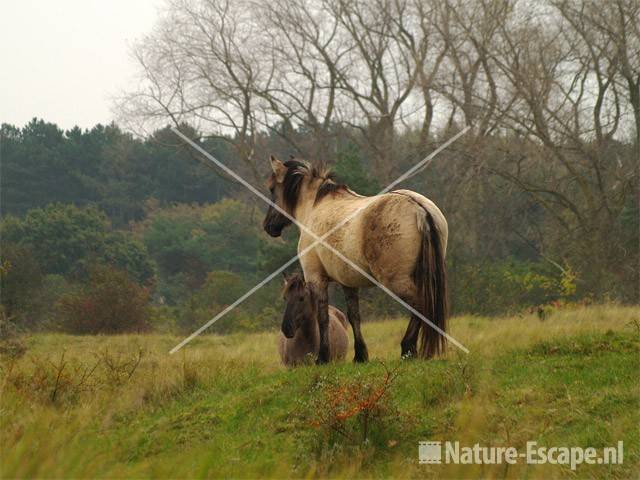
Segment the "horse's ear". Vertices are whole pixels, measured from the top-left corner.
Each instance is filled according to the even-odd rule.
[[[270,160],[271,166],[277,182],[280,183],[283,181],[287,170],[286,166],[278,159],[275,156],[271,155]]]
[[[284,284],[286,285],[289,280],[290,277],[289,277],[285,271],[282,272]]]

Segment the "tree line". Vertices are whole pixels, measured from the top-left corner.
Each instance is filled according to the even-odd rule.
[[[448,255],[453,308],[459,313],[501,314],[550,302],[605,301],[638,302],[640,74],[640,6],[635,0],[590,1],[547,0],[533,3],[523,0],[303,0],[266,2],[213,0],[168,0],[155,29],[137,43],[132,53],[140,68],[139,87],[123,93],[117,104],[119,124],[66,131],[41,119],[22,126],[1,126],[2,278],[3,315],[28,328],[61,328],[76,332],[105,305],[121,308],[121,304],[107,299],[135,291],[135,308],[114,311],[87,330],[113,330],[112,325],[186,331],[219,311],[295,253],[295,231],[281,241],[269,239],[260,231],[263,210],[256,198],[215,170],[168,128],[176,127],[258,187],[268,174],[267,155],[292,156],[330,164],[344,182],[361,194],[373,194],[466,126],[471,130],[436,158],[429,168],[402,184],[433,199],[448,217],[451,234]],[[279,287],[275,281],[216,328],[258,328],[277,325]],[[400,313],[383,295],[369,292],[363,305],[368,318]],[[138,312],[139,319],[121,320],[127,311]]]
[[[162,331],[190,331],[209,319],[295,253],[296,231],[288,232],[283,241],[271,239],[260,229],[264,211],[242,188],[205,167],[186,152],[184,146],[157,142],[168,132],[164,129],[143,140],[124,133],[115,125],[65,132],[40,120],[21,128],[2,126],[2,203],[0,275],[3,317],[23,329],[66,330],[77,333],[156,329]],[[452,233],[448,255],[453,305],[457,313],[497,314],[524,310],[550,301],[613,300],[637,303],[632,267],[627,274],[622,266],[637,260],[637,209],[631,201],[617,228],[629,249],[604,271],[593,271],[592,259],[582,257],[580,251],[555,233],[555,221],[525,192],[486,170],[471,168],[468,156],[478,143],[469,137],[403,186],[423,192],[440,204],[449,219]],[[275,280],[214,328],[218,331],[268,328],[278,324],[280,284]],[[366,153],[345,138],[334,167],[340,179],[362,194],[373,194],[381,188],[378,181],[368,174],[370,166]],[[368,292],[363,302],[367,319],[402,313],[382,293]],[[210,149],[232,168],[242,162],[215,145]],[[272,151],[284,155],[275,138]],[[207,187],[194,188],[181,182],[191,181]],[[611,281],[605,285],[599,277],[609,273]],[[169,177],[159,164],[177,173]],[[500,138],[494,148],[509,142]],[[52,142],[49,132],[57,132]]]

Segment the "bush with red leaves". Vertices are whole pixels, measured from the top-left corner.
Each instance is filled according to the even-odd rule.
[[[149,291],[135,283],[126,272],[107,266],[94,266],[90,269],[89,283],[74,292],[63,295],[56,304],[56,313],[62,327],[67,332],[77,334],[84,334],[138,332],[149,330]]]
[[[356,378],[344,383],[331,382],[327,384],[321,381],[315,389],[311,409],[315,414],[310,422],[312,426],[323,431],[326,437],[336,434],[353,444],[364,443],[368,442],[373,429],[389,431],[388,425],[383,425],[391,417],[398,418],[391,404],[387,394],[398,374],[398,369],[390,370],[383,364],[385,372],[380,378]]]

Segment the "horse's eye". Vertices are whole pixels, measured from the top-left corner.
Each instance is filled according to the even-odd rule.
[[[300,295],[299,300],[301,303],[304,299],[304,297],[302,296],[301,297]]]

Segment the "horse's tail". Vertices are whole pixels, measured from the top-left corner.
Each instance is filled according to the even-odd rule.
[[[436,227],[432,216],[427,209],[423,207],[425,212],[425,220],[421,227],[422,237],[420,251],[414,271],[414,281],[418,290],[418,303],[415,308],[444,333],[447,329],[448,305],[447,278],[443,246],[441,235]],[[428,358],[443,353],[446,347],[446,337],[429,324],[421,320],[421,338],[419,351],[421,357]]]

